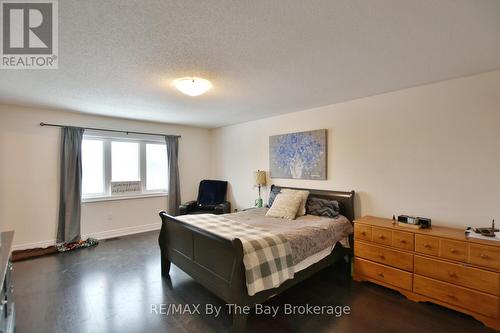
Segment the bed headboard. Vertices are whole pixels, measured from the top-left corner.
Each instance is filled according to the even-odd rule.
[[[355,220],[354,209],[354,202],[355,192],[353,191],[348,192],[324,190],[310,189],[297,188],[271,185],[271,191],[274,189],[278,189],[280,190],[284,188],[288,189],[301,190],[306,190],[310,192],[310,196],[338,201],[340,205],[340,210],[342,215],[343,215],[351,221],[351,224]]]

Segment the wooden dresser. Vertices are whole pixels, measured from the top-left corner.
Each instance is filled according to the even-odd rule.
[[[358,281],[369,281],[398,291],[412,301],[428,301],[471,315],[488,326],[500,330],[500,242],[466,238],[462,229],[435,227],[428,229],[411,229],[392,225],[392,220],[367,216],[355,221],[354,243],[354,279]]]
[[[0,292],[0,333],[11,333],[15,331],[15,311],[13,299],[13,285],[11,280],[13,267],[11,261],[11,251],[13,242],[14,232],[12,231],[0,233],[1,240],[0,253],[0,277],[2,282]]]

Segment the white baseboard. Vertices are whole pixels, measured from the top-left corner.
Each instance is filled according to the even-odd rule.
[[[135,234],[150,231],[159,230],[161,227],[161,223],[154,223],[152,224],[143,225],[110,230],[91,233],[82,235],[82,239],[95,238],[100,240]],[[54,240],[47,240],[44,241],[14,245],[13,248],[14,251],[19,250],[23,250],[37,248],[44,248],[53,245],[57,242]]]
[[[82,239],[90,238],[103,239],[107,239],[122,236],[130,235],[150,231],[159,230],[161,227],[161,222],[156,223],[123,228],[111,230],[92,233],[82,235]]]
[[[12,248],[13,251],[30,249],[39,248],[43,248],[54,245],[55,244],[55,240],[45,240],[47,241],[43,241],[31,243],[27,243],[15,245]]]

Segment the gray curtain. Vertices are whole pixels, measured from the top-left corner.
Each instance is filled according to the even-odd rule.
[[[178,157],[178,144],[179,138],[176,136],[165,136],[166,145],[167,149],[168,167],[168,214],[175,216],[179,215],[179,206],[181,202],[180,193],[180,182],[179,178]]]
[[[82,181],[82,159],[81,148],[84,129],[71,127],[62,128],[61,152],[60,175],[60,190],[59,213],[57,236],[57,243],[68,243],[80,240],[80,223],[81,203]]]

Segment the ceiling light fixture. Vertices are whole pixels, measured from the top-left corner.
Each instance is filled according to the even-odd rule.
[[[173,81],[174,86],[181,92],[187,95],[192,96],[198,96],[203,94],[209,90],[212,86],[211,82],[205,79],[200,78],[196,77],[186,77],[184,78],[180,78]]]

